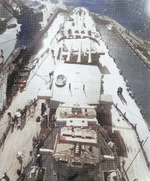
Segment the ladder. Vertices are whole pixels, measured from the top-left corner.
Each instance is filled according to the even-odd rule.
[[[52,123],[46,130],[43,134],[40,135],[36,143],[36,145],[37,147],[44,143],[44,142],[46,139],[54,129],[55,127],[54,123]]]

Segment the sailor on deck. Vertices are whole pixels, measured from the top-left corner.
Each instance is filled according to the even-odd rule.
[[[123,89],[124,88],[119,87],[117,93],[118,95],[122,95]]]

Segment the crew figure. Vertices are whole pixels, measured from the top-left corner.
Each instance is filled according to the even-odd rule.
[[[117,93],[118,95],[122,95],[123,89],[124,88],[119,87]]]
[[[7,180],[5,181],[10,181],[10,178],[8,177],[6,172],[5,172],[2,178],[3,179]]]
[[[8,115],[8,123],[12,128],[13,130],[14,126],[15,121],[11,115],[11,113],[9,111],[7,115]]]
[[[40,154],[38,154],[36,159],[36,163],[38,167],[41,167],[42,165],[42,158]]]
[[[18,152],[16,156],[19,161],[20,164],[22,164],[23,160],[22,160],[24,156],[24,151],[18,151]]]
[[[46,107],[44,103],[42,103],[41,106],[41,115],[43,115],[45,113],[46,109]]]
[[[19,129],[21,125],[22,120],[22,116],[21,111],[19,108],[15,114],[15,121],[17,125],[17,129]]]

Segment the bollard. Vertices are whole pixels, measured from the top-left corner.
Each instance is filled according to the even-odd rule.
[[[126,82],[126,85],[129,89],[130,85],[130,84],[127,80]]]
[[[120,75],[123,75],[123,71],[119,70],[121,71],[119,71]]]
[[[135,98],[135,93],[133,93],[132,96],[132,98]]]
[[[124,81],[126,81],[126,77],[124,77]]]

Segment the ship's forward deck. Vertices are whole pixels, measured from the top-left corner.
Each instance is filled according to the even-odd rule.
[[[97,66],[93,66],[85,65],[87,66],[76,64],[60,64],[60,66],[55,70],[54,75],[53,82],[53,86],[51,90],[52,92],[52,101],[64,102],[88,104],[99,104],[101,91],[101,75],[99,70]],[[56,85],[57,79],[59,75],[64,75],[66,78],[66,83],[65,85],[60,87],[61,86]]]
[[[48,31],[48,43],[43,43],[45,47],[40,50],[34,58],[35,59],[26,88],[23,92],[19,92],[14,98],[11,105],[4,114],[3,118],[1,120],[1,125],[0,130],[2,134],[6,126],[7,114],[10,111],[14,117],[18,108],[23,108],[29,99],[35,98],[40,94],[39,90],[49,91],[48,99],[50,96],[53,100],[60,101],[72,102],[79,101],[91,104],[97,104],[100,97],[100,78],[101,76],[99,71],[92,66],[85,65],[85,69],[81,70],[82,65],[76,65],[60,63],[60,59],[54,58],[51,52],[46,51],[49,46],[49,39],[52,40],[52,34],[54,37],[56,33],[56,29],[59,30],[58,21],[54,21],[54,23]],[[133,99],[129,95],[129,93],[126,89],[126,84],[123,79],[122,75],[120,75],[117,67],[113,60],[109,55],[108,50],[104,42],[100,40],[101,46],[104,48],[105,56],[101,57],[100,60],[101,70],[108,70],[103,72],[104,74],[103,82],[104,80],[103,89],[105,94],[111,94],[115,105],[117,104],[119,108],[126,116],[133,125],[137,124],[137,131],[141,133],[140,138],[146,141],[146,137],[150,135],[139,109]],[[16,153],[21,150],[25,151],[25,158],[23,158],[23,166],[26,165],[30,158],[29,154],[32,149],[32,142],[31,138],[39,131],[39,123],[35,123],[35,119],[40,113],[40,102],[39,100],[37,107],[32,115],[28,115],[21,130],[17,130],[15,126],[13,134],[10,131],[1,150],[0,159],[3,166],[0,169],[0,176],[7,170],[7,173],[11,180],[16,180],[18,176],[15,171],[20,167],[20,165],[17,159],[13,159],[16,157]],[[140,151],[136,158],[136,161],[131,165],[130,169],[128,169],[132,161],[140,149],[139,143],[134,130],[132,128],[117,112],[116,114],[116,109],[112,108],[112,122],[113,132],[118,131],[123,138],[127,152],[127,157],[120,157],[121,161],[125,160],[124,170],[127,170],[127,177],[131,180],[137,179],[141,181],[149,181],[150,173],[143,155],[143,151]],[[49,180],[56,180],[56,176],[53,172],[54,169],[53,160],[49,155],[49,160],[45,155],[44,161],[49,165],[47,169]],[[53,138],[59,131],[57,128],[51,135],[50,139],[46,139],[45,146],[52,148],[54,142]],[[60,87],[55,84],[58,76],[63,74],[66,78],[66,82],[64,86]],[[54,83],[50,92],[48,84],[49,80],[49,74],[51,71],[55,71],[53,79]],[[117,90],[120,85],[123,89],[123,99],[120,99],[117,94]],[[105,163],[103,166],[103,170],[107,170],[112,165]],[[145,145],[147,153],[149,153],[149,139]],[[56,56],[59,50],[54,39],[53,48],[55,44]],[[59,21],[65,21],[62,17]],[[87,74],[87,70],[92,73]],[[5,161],[9,159],[9,163]],[[87,175],[85,171],[83,175]],[[74,94],[76,89],[76,95]]]

